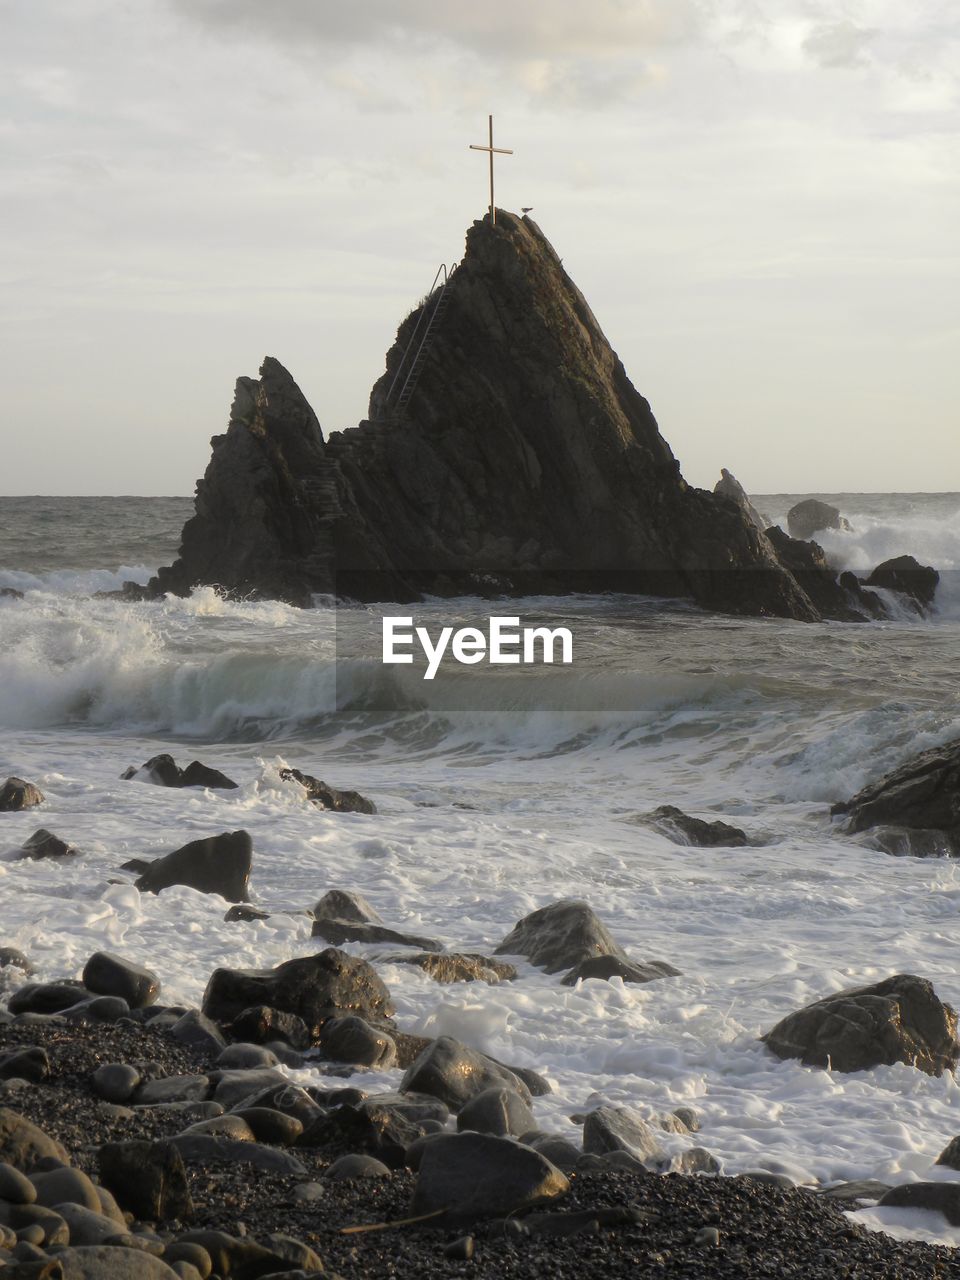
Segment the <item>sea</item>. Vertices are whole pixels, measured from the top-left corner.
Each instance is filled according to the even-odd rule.
[[[905,971],[930,979],[941,997],[960,1009],[960,861],[891,856],[837,829],[829,806],[919,750],[960,736],[960,494],[816,494],[841,509],[852,527],[818,535],[833,565],[860,572],[904,552],[942,571],[935,614],[923,619],[896,601],[888,622],[808,624],[713,615],[684,602],[621,596],[425,602],[415,613],[430,626],[475,623],[493,611],[571,629],[575,661],[564,667],[462,669],[430,684],[415,670],[342,655],[336,633],[348,610],[325,600],[309,611],[274,602],[229,602],[207,587],[186,598],[134,604],[100,596],[173,560],[190,498],[0,497],[0,584],[25,594],[0,600],[0,778],[15,773],[40,785],[47,804],[0,821],[0,942],[25,950],[44,979],[78,976],[90,952],[104,948],[148,964],[161,975],[165,1002],[197,1004],[215,966],[267,967],[316,949],[304,910],[333,886],[361,892],[393,928],[434,937],[452,950],[490,953],[522,916],[561,897],[585,898],[632,958],[670,961],[682,974],[640,986],[591,980],[570,989],[521,960],[516,982],[439,986],[417,968],[384,960],[384,947],[346,947],[374,959],[408,1032],[452,1035],[504,1061],[542,1071],[554,1092],[534,1102],[539,1127],[578,1139],[576,1118],[600,1103],[632,1107],[651,1119],[684,1105],[700,1113],[700,1133],[661,1136],[670,1154],[694,1143],[710,1150],[726,1174],[763,1169],[808,1185],[869,1178],[891,1183],[960,1177],[932,1163],[960,1127],[959,1084],[900,1065],[847,1074],[776,1060],[758,1038],[786,1014],[823,995]],[[182,888],[141,896],[122,862],[162,855],[193,839],[241,827],[254,837],[251,898],[272,914],[264,922],[226,923],[224,900]],[[241,785],[233,792],[167,790],[119,777],[161,750],[222,769]],[[648,823],[649,812],[664,804],[743,828],[748,847],[704,849],[676,843]],[[376,816],[321,812],[279,776],[286,763],[375,800]],[[958,1245],[960,1234],[936,1214],[865,1208],[857,1218],[890,1234]],[[55,862],[19,861],[15,850],[41,824],[76,846],[80,856]],[[753,495],[754,504],[775,523],[804,495]],[[394,1087],[398,1072],[358,1075],[364,1088]],[[321,1065],[290,1074],[316,1081]]]

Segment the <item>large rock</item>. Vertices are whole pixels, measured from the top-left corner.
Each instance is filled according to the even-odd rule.
[[[396,1043],[387,1033],[371,1026],[361,1018],[354,1016],[329,1018],[321,1030],[320,1045],[324,1053],[330,1060],[386,1070],[396,1065],[397,1057]]]
[[[628,1108],[599,1107],[585,1117],[583,1129],[583,1149],[585,1153],[605,1155],[620,1151],[626,1152],[654,1171],[662,1165],[666,1157],[652,1128],[638,1115]]]
[[[608,955],[628,959],[586,902],[563,898],[522,918],[496,949],[495,954],[523,955],[532,963],[551,973],[570,968],[593,956]]]
[[[956,1011],[940,1001],[929,981],[912,975],[896,975],[873,985],[846,990],[826,997],[784,1018],[761,1039],[774,1054],[783,1059],[799,1059],[805,1064],[847,1073],[901,1062],[936,1076],[955,1068],[960,1057]]]
[[[131,1008],[143,1008],[152,1004],[157,1000],[160,992],[160,979],[154,972],[127,959],[105,952],[97,952],[90,957],[83,968],[82,979],[85,987],[93,993],[122,997]]]
[[[339,920],[361,923],[383,923],[382,917],[362,895],[349,890],[331,889],[326,892],[310,910],[309,914],[316,919]]]
[[[474,1096],[460,1110],[457,1116],[457,1131],[472,1131],[506,1137],[511,1136],[519,1137],[536,1128],[536,1123],[530,1106],[514,1089],[503,1086],[494,1086]]]
[[[387,988],[367,962],[331,947],[317,954],[293,959],[271,970],[234,970],[222,968],[214,971],[204,993],[202,1011],[218,1023],[228,1024],[247,1008],[263,1005],[293,1014],[302,1019],[315,1038],[327,1018],[345,1014],[356,1014],[369,1022],[381,1024],[393,1015],[394,1009]]]
[[[808,539],[820,530],[849,530],[850,526],[839,510],[831,505],[812,498],[800,501],[787,512],[788,531],[793,538],[803,541]]]
[[[512,1071],[451,1037],[441,1036],[430,1044],[415,1060],[406,1071],[399,1087],[402,1093],[411,1092],[426,1094],[441,1100],[452,1110],[458,1111],[474,1097],[491,1087],[504,1086],[512,1089],[529,1105],[531,1093],[524,1081]]]
[[[45,797],[38,787],[33,784],[15,776],[9,776],[0,789],[0,812],[17,811],[36,806],[44,802]]]
[[[844,828],[849,834],[876,829],[881,843],[891,851],[922,855],[926,853],[949,853],[960,856],[960,738],[944,745],[924,751],[865,787],[849,800],[835,804],[831,810],[832,815],[845,817]]]
[[[415,1215],[447,1210],[442,1221],[471,1221],[492,1217],[504,1217],[541,1201],[554,1198],[570,1189],[568,1179],[540,1153],[510,1139],[465,1131],[455,1135],[440,1135],[425,1145],[420,1162],[411,1210]]]
[[[50,1158],[68,1164],[71,1158],[61,1145],[31,1121],[9,1108],[0,1107],[0,1160],[23,1172],[28,1172],[41,1161]]]
[[[852,572],[837,573],[829,564],[822,548],[818,543],[790,537],[778,527],[767,530],[767,537],[781,560],[823,616],[842,621],[858,622],[887,616],[888,610],[876,592],[866,589]]]
[[[150,582],[151,591],[185,594],[197,583],[218,584],[233,594],[277,596],[307,606],[318,592],[369,600],[410,600],[424,593],[475,594],[480,579],[488,590],[615,590],[689,597],[710,608],[815,620],[817,611],[738,502],[687,485],[645,399],[636,392],[584,299],[537,225],[505,211],[470,228],[465,255],[443,295],[443,315],[431,324],[441,295],[434,291],[403,323],[370,399],[370,421],[325,440],[315,415],[288,371],[273,358],[265,359],[258,378],[238,380],[227,432],[214,438],[210,462],[197,490],[195,513],[183,529],[179,559]],[[420,338],[429,326],[431,340],[408,379]]]
[[[193,841],[173,852],[150,863],[136,882],[136,887],[142,891],[157,893],[174,885],[185,885],[201,892],[218,894],[231,902],[247,901],[249,877],[252,865],[252,839],[246,831],[240,830]]]
[[[904,555],[886,561],[876,567],[865,581],[865,586],[886,588],[906,596],[922,612],[933,606],[940,575],[933,567],[921,565],[913,556]]]

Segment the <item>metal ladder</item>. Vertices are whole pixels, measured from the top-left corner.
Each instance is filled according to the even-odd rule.
[[[449,304],[450,288],[458,264],[453,263],[448,271],[446,264],[440,264],[411,336],[385,398],[385,406],[400,414],[409,402],[414,392],[435,332]]]

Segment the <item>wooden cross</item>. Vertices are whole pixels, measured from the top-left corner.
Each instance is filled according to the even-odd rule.
[[[469,149],[489,152],[490,207],[491,225],[495,224],[494,181],[494,154],[513,154],[513,149],[495,148],[493,144],[493,118],[491,114],[488,118],[489,126],[489,143],[486,147],[478,144],[469,144]]]

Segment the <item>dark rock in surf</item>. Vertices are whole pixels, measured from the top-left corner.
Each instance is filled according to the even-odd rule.
[[[13,1015],[24,1013],[38,1013],[46,1015],[60,1013],[74,1006],[91,995],[80,983],[70,981],[54,983],[27,983],[21,986],[8,998],[8,1009]]]
[[[0,599],[11,599],[20,600],[24,598],[24,592],[18,589],[7,586],[0,588]]]
[[[770,522],[756,510],[742,486],[733,474],[725,468],[721,468],[721,478],[714,487],[714,494],[728,498],[735,502],[744,513],[761,532],[766,530]]]
[[[423,952],[413,955],[398,954],[384,957],[384,961],[390,963],[416,965],[439,984],[449,984],[461,982],[482,981],[492,985],[505,981],[511,981],[517,977],[517,969],[511,964],[489,957],[473,953],[444,953]]]
[[[551,973],[570,968],[589,958],[603,955],[629,959],[586,902],[565,898],[537,910],[520,920],[496,949],[495,954],[523,955],[534,965]]]
[[[960,1044],[957,1039],[957,1013],[939,1000],[930,982],[917,976],[900,974],[868,986],[846,990],[824,998],[786,1017],[761,1039],[781,1059],[800,1059],[804,1064],[848,1073],[901,1062],[937,1077],[955,1068],[960,1058]]]
[[[913,556],[904,555],[886,561],[876,567],[865,581],[865,586],[885,588],[907,597],[920,612],[925,612],[933,606],[940,575],[934,567],[921,565]]]
[[[888,611],[883,601],[876,593],[865,588],[854,574],[847,572],[838,575],[829,565],[823,550],[816,542],[791,538],[778,527],[767,530],[767,536],[780,558],[824,617],[842,621],[858,622],[887,616]]]
[[[440,1135],[425,1146],[420,1163],[411,1209],[415,1215],[447,1210],[442,1220],[446,1223],[512,1215],[526,1207],[564,1194],[569,1188],[569,1180],[541,1154],[510,1139],[483,1134],[466,1132]]]
[[[249,878],[252,865],[252,841],[248,832],[241,830],[193,841],[173,852],[152,862],[135,883],[139,890],[156,893],[175,885],[184,885],[205,893],[218,894],[229,901],[240,902],[247,900]]]
[[[164,753],[153,757],[138,768],[131,766],[121,776],[121,780],[135,780],[173,788],[185,788],[200,787],[212,789],[237,789],[239,785],[220,771],[194,760],[184,769],[180,768],[171,755]]]
[[[265,359],[258,379],[239,379],[226,434],[215,438],[205,477],[198,483],[194,516],[184,526],[179,559],[151,580],[151,591],[187,594],[198,583],[216,584],[234,595],[273,596],[308,606],[317,592],[368,600],[412,600],[430,594],[475,594],[479,582],[490,592],[623,591],[692,598],[711,609],[814,620],[817,612],[739,503],[687,485],[646,401],[634,389],[586,303],[536,224],[500,210],[469,229],[464,259],[442,294],[434,292],[404,321],[370,401],[370,421],[325,440],[315,415],[289,373],[274,358]],[[432,334],[410,399],[396,403],[414,348],[428,324]]]
[[[16,947],[0,947],[0,968],[9,967],[17,969],[27,976],[33,975],[34,969],[28,958]]]
[[[20,852],[22,858],[36,860],[77,856],[77,849],[46,829],[39,829],[24,842]]]
[[[36,806],[44,802],[45,797],[37,786],[18,777],[9,776],[0,790],[0,812],[8,812],[17,811]]]
[[[327,1018],[345,1014],[355,1014],[379,1026],[392,1017],[394,1009],[388,990],[367,962],[330,947],[319,953],[290,960],[271,970],[244,970],[218,969],[212,974],[203,997],[202,1011],[221,1025],[230,1023],[247,1008],[263,1005],[294,1014],[303,1020],[314,1038]]]
[[[666,977],[680,975],[680,971],[666,962],[650,961],[639,963],[608,955],[591,957],[581,962],[562,978],[563,985],[575,986],[578,981],[590,979],[609,980],[613,977],[618,977],[625,983],[643,984]]]
[[[690,816],[673,806],[665,805],[658,808],[650,814],[650,821],[673,841],[686,845],[701,847],[745,847],[749,842],[744,831],[720,820],[710,822]]]
[[[309,912],[315,919],[332,919],[363,923],[383,923],[382,918],[370,904],[360,895],[352,891],[332,889],[325,893]]]
[[[794,505],[787,514],[788,531],[791,537],[803,541],[809,539],[818,531],[831,529],[849,531],[851,527],[849,523],[837,508],[816,499],[810,498]]]
[[[224,921],[228,923],[238,922],[249,923],[270,919],[270,913],[248,904],[239,904],[230,907],[224,915]]]
[[[451,1037],[441,1036],[427,1047],[407,1069],[399,1087],[401,1093],[415,1092],[438,1098],[452,1110],[459,1111],[468,1101],[488,1088],[504,1086],[512,1089],[528,1104],[531,1098],[530,1090],[521,1078],[511,1070]]]
[[[259,1004],[242,1010],[229,1026],[230,1034],[236,1038],[257,1045],[263,1045],[281,1040],[295,1050],[304,1050],[312,1045],[312,1036],[309,1028],[302,1018],[290,1012]]]
[[[281,778],[298,782],[306,790],[306,798],[321,808],[341,812],[353,812],[373,815],[377,812],[375,805],[356,791],[339,790],[320,780],[291,768],[280,769]]]
[[[879,1201],[879,1207],[887,1207],[931,1210],[943,1214],[949,1224],[954,1227],[960,1226],[960,1182],[918,1182],[893,1187],[884,1194]]]
[[[935,1163],[952,1169],[960,1171],[960,1135],[953,1138],[941,1152],[937,1158]]]
[[[457,1117],[457,1131],[472,1131],[504,1137],[518,1137],[535,1129],[536,1123],[530,1106],[514,1089],[502,1085],[489,1088],[471,1098],[459,1111]]]
[[[409,935],[378,924],[323,918],[314,920],[311,932],[311,937],[320,937],[332,945],[339,946],[347,942],[376,943],[388,943],[394,945],[407,946],[429,951],[438,952],[442,950],[442,943],[420,935]]]
[[[845,817],[844,830],[851,834],[872,830],[880,844],[889,851],[920,856],[926,853],[946,853],[960,856],[960,738],[924,751],[865,787],[849,800],[833,805],[831,815]]]
[[[659,1168],[666,1161],[666,1154],[661,1147],[653,1129],[636,1113],[628,1108],[600,1107],[587,1114],[583,1128],[583,1148],[585,1153],[603,1155],[618,1151],[627,1152],[651,1170]]]
[[[102,995],[118,996],[125,999],[130,1008],[143,1008],[156,1002],[159,996],[161,986],[159,977],[152,971],[123,958],[106,952],[97,952],[90,957],[83,969],[82,978],[85,987],[91,992]]]
[[[320,1032],[320,1046],[326,1057],[333,1061],[353,1064],[385,1071],[396,1065],[397,1053],[395,1041],[386,1032],[373,1027],[361,1018],[353,1015],[328,1019]]]

